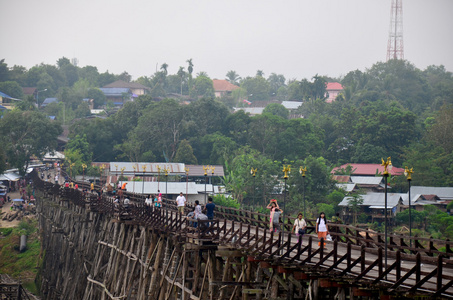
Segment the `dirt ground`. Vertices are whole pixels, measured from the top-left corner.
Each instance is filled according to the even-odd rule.
[[[5,203],[1,209],[0,218],[0,228],[5,228],[16,227],[20,222],[20,220],[15,219],[12,221],[3,221],[2,219],[5,214],[6,216],[6,213],[10,212],[10,208],[12,204],[12,201],[11,202]],[[11,198],[12,199],[20,198],[20,194],[18,190],[17,192],[8,193]]]

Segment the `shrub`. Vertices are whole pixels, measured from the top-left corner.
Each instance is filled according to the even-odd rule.
[[[225,197],[225,195],[215,195],[213,198],[213,202],[218,205],[221,206],[235,208],[240,208],[240,206],[239,202],[231,197]]]
[[[0,232],[3,236],[8,236],[13,230],[13,228],[2,228],[1,227]]]

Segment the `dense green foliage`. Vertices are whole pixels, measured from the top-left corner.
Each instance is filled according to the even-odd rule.
[[[446,239],[444,238],[453,239],[453,217],[447,213],[440,210],[436,207],[432,205],[425,206],[423,211],[417,211],[412,209],[411,213],[412,223],[412,228],[417,230],[417,229],[425,231],[435,238]],[[397,224],[402,225],[409,226],[409,210],[405,210],[405,211],[398,213],[396,217]]]
[[[130,82],[130,75],[125,72],[119,75],[99,73],[94,66],[75,67],[65,58],[60,58],[55,66],[40,64],[28,70],[19,66],[8,67],[4,61],[0,61],[0,82],[13,90],[16,83],[21,86],[34,86],[41,90],[46,89],[39,97],[57,96],[63,103],[48,106],[44,110],[70,125],[70,142],[66,151],[78,165],[92,161],[168,161],[204,164],[223,164],[225,168],[224,184],[238,202],[247,206],[265,205],[268,199],[284,192],[282,165],[287,163],[293,167],[287,182],[287,207],[293,212],[302,209],[304,188],[308,214],[315,215],[322,209],[332,213],[338,210],[337,204],[344,195],[344,191],[336,190],[329,174],[332,167],[348,162],[367,163],[379,163],[381,158],[390,156],[394,165],[400,167],[408,166],[414,168],[412,185],[452,186],[453,182],[453,75],[442,66],[431,66],[421,71],[407,61],[395,60],[377,63],[364,71],[351,71],[342,78],[333,79],[316,74],[310,79],[287,81],[283,75],[272,73],[267,79],[262,69],[253,77],[242,77],[231,69],[226,75],[226,79],[241,88],[214,100],[212,81],[205,72],[193,73],[196,66],[191,58],[173,74],[168,74],[169,66],[165,62],[154,75],[141,77],[136,81],[150,88],[150,93],[126,103],[122,109],[106,118],[72,120],[85,116],[88,112],[82,100],[85,96],[95,99],[95,106],[101,106],[105,100],[97,88],[119,79]],[[232,107],[246,106],[244,99],[253,102],[269,100],[295,100],[304,102],[297,112],[305,118],[289,119],[287,110],[279,104],[274,103],[266,107],[262,115],[251,116],[242,112],[232,113]],[[344,87],[344,92],[332,103],[325,103],[327,81],[339,81]],[[395,191],[405,191],[407,185],[403,178],[390,178]],[[17,105],[23,110],[34,110],[31,98]],[[304,181],[298,172],[301,165],[308,168]],[[259,169],[255,177],[250,175],[251,167]],[[81,172],[80,165],[73,170]],[[8,149],[4,155],[9,158]],[[107,110],[112,106],[107,102]]]
[[[0,234],[2,237],[0,240],[0,273],[8,274],[18,280],[21,280],[25,287],[36,294],[38,291],[34,283],[34,281],[38,268],[37,268],[42,260],[41,251],[41,247],[37,231],[37,219],[26,219],[21,221],[17,227],[11,228],[0,228]],[[27,250],[21,253],[19,251],[19,246],[20,236],[23,234],[27,235]]]
[[[24,175],[32,156],[41,157],[47,152],[54,150],[57,145],[57,137],[62,131],[60,124],[52,121],[45,117],[45,115],[37,111],[29,111],[13,110],[5,115],[0,121],[0,133],[1,131],[0,141],[10,167],[18,168],[19,174]]]

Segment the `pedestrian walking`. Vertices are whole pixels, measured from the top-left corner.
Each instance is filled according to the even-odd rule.
[[[321,240],[322,237],[324,240],[324,248],[326,244],[325,241],[327,237],[328,232],[327,221],[324,212],[321,212],[316,222],[316,231],[318,235],[318,239]],[[317,246],[321,246],[321,241],[319,241]]]
[[[184,214],[184,209],[186,201],[186,199],[183,194],[183,192],[180,192],[180,194],[176,199],[177,207],[180,214]],[[201,212],[201,206],[200,208],[200,214]]]
[[[280,221],[280,216],[282,215],[283,211],[281,209],[277,208],[274,209],[273,220],[273,230],[274,228],[275,232],[279,232],[281,230]]]
[[[267,205],[267,209],[270,209],[270,231],[274,230],[273,229],[273,219],[274,213],[276,208],[279,208],[278,204],[276,199],[271,199],[271,200],[268,206]]]
[[[296,236],[302,235],[302,237],[305,233],[306,228],[307,226],[306,222],[303,217],[303,213],[299,213],[297,218],[294,223],[292,230],[292,232],[296,232]]]
[[[153,202],[153,198],[152,195],[148,195],[148,196],[145,200],[145,205],[150,206],[151,206]]]

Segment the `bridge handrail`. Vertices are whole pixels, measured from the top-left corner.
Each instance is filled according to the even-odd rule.
[[[441,254],[450,258],[453,257],[453,241],[418,237],[411,237],[402,235],[388,234],[389,241],[387,245],[392,251],[399,250],[411,254],[422,253],[429,256],[437,255]],[[344,242],[359,246],[364,245],[370,248],[384,247],[384,233],[344,224],[328,223],[330,233],[334,238],[340,242]],[[216,206],[216,210],[215,215],[217,219],[225,219],[239,221],[243,223],[268,229],[269,227],[269,219],[268,215],[248,210]],[[74,203],[78,205],[84,205],[90,203],[91,196],[85,195],[86,199],[82,199],[84,195],[79,191],[73,189],[66,191],[64,196],[73,199]],[[59,185],[48,182],[43,182],[36,173],[36,179],[41,185],[45,185],[47,190],[54,194],[60,190]],[[163,209],[168,209],[172,211],[177,211],[176,200],[163,199]],[[145,196],[140,194],[125,193],[133,202],[140,204],[144,204]],[[289,217],[285,217],[285,231],[289,232],[292,228],[295,218]],[[307,233],[313,233],[315,220],[306,220],[308,224]],[[193,211],[194,205],[188,204],[186,208],[186,212]],[[410,247],[409,239],[413,241],[413,246]],[[438,249],[442,247],[446,247],[443,252]],[[428,244],[423,247],[422,243]],[[104,194],[103,197],[110,197]],[[112,201],[112,197],[108,198]]]

